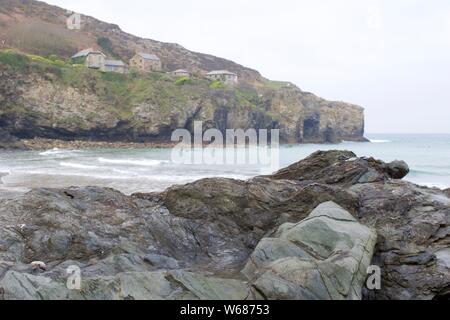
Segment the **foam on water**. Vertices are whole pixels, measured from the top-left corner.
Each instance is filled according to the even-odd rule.
[[[77,153],[81,151],[75,150],[64,150],[56,148],[42,152],[39,153],[39,155],[44,156],[49,156],[65,154]]]
[[[67,150],[54,149],[43,152],[28,151],[0,152],[0,177],[3,183],[2,188],[55,187],[85,186],[89,185],[115,188],[125,193],[161,191],[172,185],[192,182],[203,178],[220,177],[244,180],[263,174],[269,174],[274,170],[260,165],[178,165],[170,161],[170,149],[131,149]],[[444,189],[450,187],[450,135],[431,136],[417,135],[369,135],[373,143],[361,143],[351,142],[334,145],[329,144],[293,145],[280,147],[280,167],[285,167],[306,157],[318,150],[327,150],[336,149],[353,151],[358,156],[369,156],[386,161],[405,160],[411,168],[411,173],[404,179],[415,183]]]
[[[77,163],[64,162],[60,162],[60,166],[65,167],[79,169],[88,169],[95,170],[100,168],[97,166],[86,165]]]
[[[446,189],[450,187],[450,185],[442,184],[443,183],[427,182],[422,182],[421,184],[427,187],[432,188],[437,188],[442,190]]]
[[[142,160],[122,159],[108,159],[100,157],[100,158],[96,159],[101,163],[108,164],[125,165],[146,166],[156,166],[160,165],[164,163],[168,163],[168,161],[156,160],[150,159],[146,160]]]
[[[1,172],[0,170],[0,186],[4,184],[3,179],[5,177],[9,175],[11,173],[9,172]]]

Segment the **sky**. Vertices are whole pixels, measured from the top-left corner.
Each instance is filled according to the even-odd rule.
[[[138,36],[166,42],[177,43],[190,50],[223,57],[259,71],[268,79],[294,82],[303,90],[312,92],[329,100],[344,101],[360,105],[366,108],[366,133],[450,133],[450,1],[446,0],[279,0],[232,0],[222,1],[200,0],[46,0],[45,2],[56,5],[109,22],[117,24],[125,31]]]

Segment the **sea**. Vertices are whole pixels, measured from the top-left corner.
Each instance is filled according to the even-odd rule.
[[[173,161],[173,153],[171,149],[156,148],[154,149],[117,149],[63,150],[55,149],[43,151],[0,151],[0,199],[12,195],[20,194],[34,188],[56,188],[76,186],[97,186],[113,188],[126,194],[161,191],[173,185],[184,184],[208,177],[221,177],[245,180],[263,174],[270,174],[276,167],[256,163],[246,164],[220,164],[188,163],[182,164],[178,161]],[[285,145],[279,148],[278,157],[279,169],[303,159],[318,150],[351,150],[358,156],[373,157],[384,161],[403,160],[409,164],[411,171],[405,179],[420,185],[444,189],[450,187],[450,135],[386,134],[366,134],[370,142],[345,142],[338,144]]]

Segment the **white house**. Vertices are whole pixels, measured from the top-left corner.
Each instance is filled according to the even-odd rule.
[[[91,48],[80,51],[71,58],[73,59],[83,58],[85,59],[85,63],[88,68],[97,69],[103,69],[105,65],[106,55],[101,52],[102,51],[91,49],[93,48]]]
[[[144,53],[137,53],[130,61],[130,66],[137,69],[142,72],[162,71],[162,63],[159,57],[154,54]]]
[[[182,69],[177,69],[179,70],[172,71],[171,74],[178,77],[190,77],[191,75],[189,71]]]
[[[226,84],[237,84],[238,82],[238,75],[232,72],[225,70],[216,70],[208,73],[206,75],[207,78],[213,81],[220,81]]]

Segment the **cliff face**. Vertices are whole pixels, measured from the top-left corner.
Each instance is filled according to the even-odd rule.
[[[191,128],[194,120],[204,121],[204,130],[212,127],[224,130],[228,128],[280,129],[281,141],[286,143],[333,142],[344,140],[364,141],[364,111],[361,107],[344,103],[327,101],[287,83],[275,82],[265,79],[257,72],[224,59],[188,51],[180,46],[136,37],[122,32],[119,27],[102,22],[90,17],[83,17],[83,30],[71,31],[66,28],[66,11],[37,1],[23,1],[5,0],[0,3],[0,44],[15,51],[3,49],[0,55],[0,126],[9,133],[21,138],[41,137],[45,138],[126,141],[168,141],[172,130],[179,128]],[[153,52],[160,56],[166,72],[180,67],[193,71],[195,75],[191,81],[181,84],[167,74],[155,73],[143,76],[107,74],[72,65],[68,59],[76,50],[93,46],[101,47],[108,55],[127,61],[137,51]],[[211,69],[226,69],[238,73],[241,84],[232,88],[212,88],[202,75]]]

